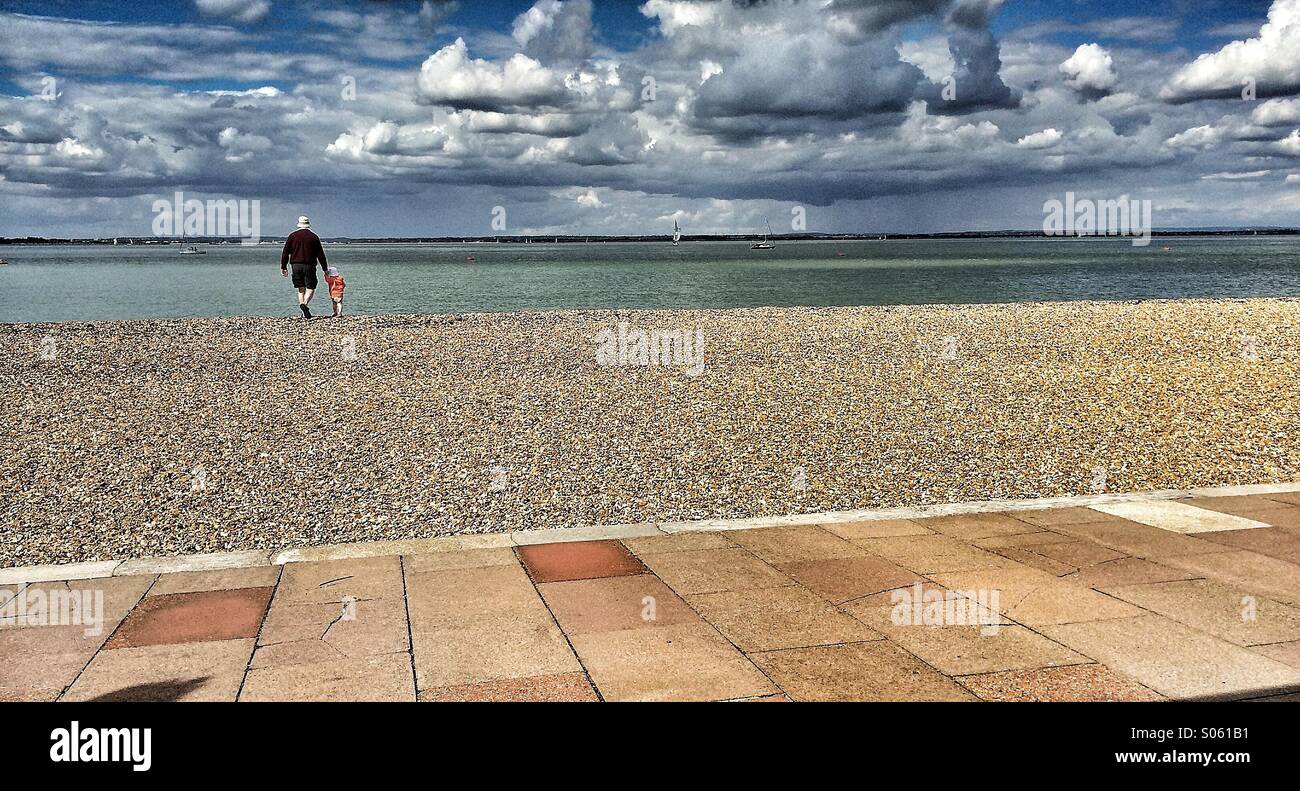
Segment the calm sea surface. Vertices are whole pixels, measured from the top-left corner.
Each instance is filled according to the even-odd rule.
[[[1156,239],[1145,249],[1117,239],[780,242],[773,251],[751,251],[745,242],[650,243],[402,245],[327,245],[327,254],[348,280],[347,310],[356,314],[428,313],[577,308],[707,308],[947,303],[984,303],[1055,300],[1215,297],[1300,296],[1300,237],[1269,237]],[[0,246],[0,256],[11,264],[0,268],[0,322],[23,322],[243,315],[287,316],[296,314],[296,295],[278,270],[279,246],[214,245],[202,256],[179,256],[177,246]],[[312,303],[327,314],[328,301],[323,294]]]

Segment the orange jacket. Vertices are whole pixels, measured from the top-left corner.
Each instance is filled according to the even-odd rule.
[[[342,276],[337,276],[325,275],[324,279],[329,286],[331,297],[337,299],[342,298],[346,284]]]

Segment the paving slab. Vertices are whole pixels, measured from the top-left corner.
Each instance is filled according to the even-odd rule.
[[[44,703],[55,702],[63,692],[62,688],[37,688],[21,686],[6,686],[8,681],[0,682],[0,703]]]
[[[908,586],[923,581],[922,577],[884,558],[870,555],[858,557],[831,559],[778,564],[776,568],[831,603],[838,604],[891,589]]]
[[[346,600],[400,598],[403,594],[403,578],[400,556],[370,557],[289,563],[284,565],[276,595],[282,603],[332,603]]]
[[[1263,528],[1234,531],[1227,531],[1205,534],[1204,539],[1239,549],[1248,550],[1294,564],[1300,564],[1300,532],[1278,527]]]
[[[1265,645],[1258,645],[1251,648],[1254,652],[1296,668],[1300,668],[1300,641],[1287,642]]]
[[[798,586],[781,588],[701,594],[689,597],[691,605],[742,651],[748,652],[865,641],[882,639],[879,633],[837,609],[820,597]]]
[[[956,680],[983,700],[1003,702],[1143,702],[1164,700],[1161,696],[1098,664],[999,672],[961,677]]]
[[[624,539],[623,543],[633,552],[639,556],[656,553],[701,550],[733,548],[737,546],[722,532],[683,532],[671,534]]]
[[[521,562],[534,582],[541,583],[641,574],[646,572],[645,566],[620,542],[613,540],[600,540],[519,546],[516,551]]]
[[[522,678],[582,671],[581,667],[560,630],[543,607],[540,613],[527,617],[517,613],[506,613],[478,618],[461,626],[439,628],[412,634],[418,690],[506,679]]]
[[[1290,692],[1300,689],[1300,670],[1157,615],[1148,614],[1133,618],[1043,626],[1038,630],[1057,641],[1092,658],[1163,696],[1178,699],[1235,699]]]
[[[1220,553],[1170,557],[1164,560],[1166,564],[1191,572],[1197,575],[1211,578],[1234,585],[1250,593],[1269,598],[1294,606],[1300,606],[1300,566],[1247,550]]]
[[[362,651],[354,654],[346,653],[328,642],[320,640],[300,640],[291,642],[278,643],[257,646],[252,657],[249,667],[253,669],[331,662],[355,658],[361,658],[369,654],[380,654],[374,651]]]
[[[385,654],[409,651],[408,624],[405,602],[400,599],[376,599],[342,603],[282,603],[273,599],[261,628],[252,666],[259,667]]]
[[[1110,515],[1085,507],[1065,507],[1059,508],[1036,510],[1023,510],[1015,512],[1015,517],[1030,524],[1045,528],[1051,528],[1058,525],[1071,524],[1077,524],[1108,520]]]
[[[918,574],[925,574],[985,568],[1005,568],[1019,566],[1015,562],[951,537],[939,535],[926,536],[860,539],[853,542],[871,553],[885,558]]]
[[[816,525],[826,531],[845,539],[875,538],[926,535],[933,533],[917,521],[909,519],[886,519],[882,520],[867,520],[837,523],[824,523]]]
[[[936,582],[953,591],[998,592],[998,610],[1017,622],[1031,626],[1131,617],[1142,614],[1139,609],[1102,593],[1068,582],[1033,568],[982,570],[931,575]]]
[[[1014,624],[1006,616],[983,605],[975,595],[962,595],[931,581],[926,582],[857,599],[840,605],[840,609],[861,622],[887,635],[894,627],[916,625],[966,625],[989,626]],[[965,594],[979,594],[967,590]]]
[[[754,662],[795,701],[962,701],[976,699],[972,694],[952,680],[934,670],[890,641],[881,641],[764,652],[750,655]]]
[[[1241,646],[1300,640],[1300,609],[1259,597],[1215,580],[1200,579],[1196,580],[1153,583],[1113,588],[1110,595]]]
[[[1300,531],[1300,507],[1285,506],[1248,512],[1248,518],[1257,521],[1295,533]]]
[[[860,556],[867,554],[862,548],[838,536],[813,526],[763,528],[736,531],[729,536],[735,543],[748,550],[765,562],[772,564]]]
[[[524,622],[549,621],[550,615],[537,592],[520,565],[499,565],[475,568],[453,569],[406,575],[407,604],[412,632],[419,632],[474,625],[484,620],[501,616],[512,616]]]
[[[1194,506],[1181,501],[1164,500],[1160,501],[1136,501],[1099,504],[1091,507],[1095,510],[1135,522],[1182,534],[1192,534],[1226,530],[1248,529],[1269,526],[1265,523]]]
[[[55,603],[70,593],[75,595],[67,598],[68,605],[75,601],[83,605],[88,605],[92,610],[97,606],[96,602],[102,602],[104,620],[108,623],[117,623],[133,609],[156,579],[151,575],[36,583],[26,586],[22,593],[29,601],[41,595],[46,603]],[[12,608],[18,606],[14,601]]]
[[[519,564],[513,548],[509,547],[491,548],[441,552],[402,556],[403,571],[407,574],[415,574],[424,572],[487,567],[492,566],[514,566]]]
[[[679,624],[671,626],[574,635],[572,641],[591,679],[606,701],[701,701],[726,700],[771,694],[779,692],[754,665],[711,627],[700,624]]]
[[[143,647],[100,651],[61,699],[72,701],[152,702],[185,701],[235,701],[254,645],[252,638],[202,642],[162,644]]]
[[[1215,542],[1176,532],[1114,517],[1104,521],[1055,525],[1054,530],[1116,550],[1133,557],[1157,560],[1167,557],[1224,552],[1227,548]]]
[[[1073,583],[1105,592],[1119,586],[1145,583],[1192,579],[1201,576],[1192,572],[1144,559],[1126,557],[1083,568],[1077,572],[1063,578]]]
[[[923,624],[891,625],[885,628],[885,636],[946,675],[952,676],[1012,670],[1022,670],[1087,663],[1091,660],[1020,625],[968,625],[932,626]]]
[[[584,673],[574,672],[517,679],[510,679],[427,689],[420,693],[419,700],[427,702],[597,702],[598,697]]]
[[[239,701],[322,701],[326,702],[415,701],[415,692],[410,655],[401,653],[321,662],[260,668],[249,670],[239,697]]]
[[[744,549],[737,548],[645,554],[642,559],[650,569],[679,594],[684,595],[732,590],[746,590],[779,587],[794,584],[790,578]]]
[[[1250,702],[1282,702],[1293,703],[1300,702],[1300,693],[1291,693],[1287,694],[1275,695],[1270,696],[1254,698],[1249,699]]]
[[[570,635],[699,622],[699,616],[686,602],[652,574],[637,575],[540,584],[538,589],[564,632]]]
[[[1077,567],[1045,556],[1034,552],[1031,547],[1008,546],[1004,547],[996,547],[989,550],[1003,557],[1022,565],[1052,574],[1054,576],[1061,577],[1069,575],[1079,571]]]
[[[193,571],[161,574],[146,595],[151,596],[248,588],[275,587],[282,569],[278,566],[263,565],[259,566],[215,570]]]
[[[256,637],[272,595],[273,588],[248,588],[237,590],[174,594],[145,598],[125,619],[105,645],[105,651],[171,644],[235,640]]]
[[[1018,548],[1042,545],[1059,542],[1067,542],[1078,541],[1076,537],[1071,536],[1045,529],[1036,532],[1008,535],[993,536],[985,538],[974,539],[968,542],[979,548],[993,550],[1005,548]]]
[[[954,515],[915,520],[922,526],[934,532],[965,541],[983,538],[1025,534],[1041,532],[1042,528],[1008,514],[993,512],[986,513]]]
[[[1196,497],[1181,501],[1187,505],[1240,516],[1251,518],[1251,513],[1256,511],[1277,509],[1286,507],[1286,503],[1273,498],[1273,495],[1246,495],[1241,496]]]
[[[1125,553],[1085,540],[1054,542],[1026,546],[1026,548],[1038,555],[1078,568],[1084,568],[1128,557]]]
[[[99,635],[88,635],[84,625],[10,627],[0,628],[0,699],[9,701],[26,700],[48,700],[58,696],[86,666],[109,635],[115,624],[108,624]]]

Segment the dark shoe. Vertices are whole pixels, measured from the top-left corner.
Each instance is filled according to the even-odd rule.
[[[306,304],[300,304],[300,308],[305,318],[309,319],[313,318],[308,307]]]

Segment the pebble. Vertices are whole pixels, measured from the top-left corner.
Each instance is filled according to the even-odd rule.
[[[1300,330],[1300,300],[1264,299],[677,311],[579,311],[439,316],[361,316],[320,320],[250,318],[0,325],[0,383],[7,398],[0,434],[0,567],[552,527],[754,516],[990,499],[1283,481],[1300,478]],[[701,330],[705,365],[695,377],[682,366],[600,365],[596,333],[622,322],[634,329]]]

